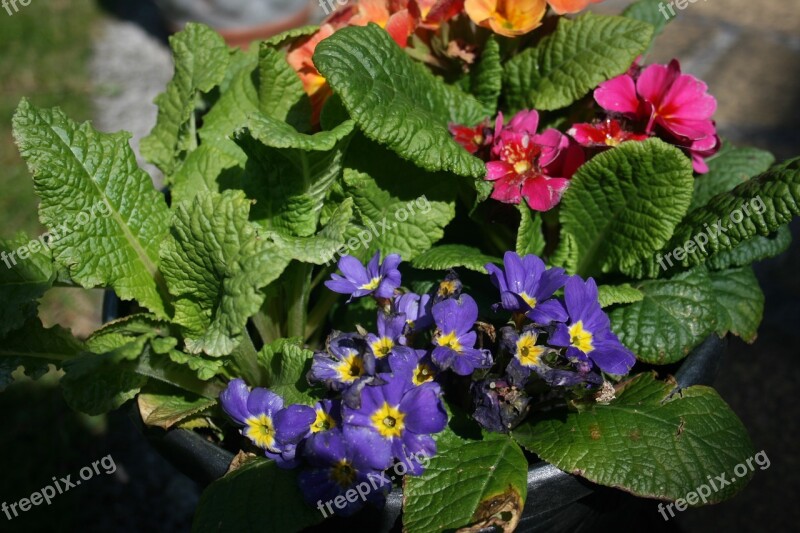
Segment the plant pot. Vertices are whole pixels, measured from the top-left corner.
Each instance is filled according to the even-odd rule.
[[[264,39],[292,28],[302,26],[310,21],[312,13],[312,5],[309,0],[156,0],[171,30],[178,31],[188,22],[201,22],[215,28],[230,46],[246,48],[251,42]]]
[[[579,524],[603,515],[621,513],[621,499],[628,496],[614,489],[600,486],[568,474],[545,462],[541,461],[530,464],[528,472],[528,497],[516,532],[574,531]],[[134,408],[134,418],[154,447],[180,471],[204,487],[227,473],[234,455],[192,431],[179,429],[165,431],[157,428],[144,428],[138,409]],[[727,341],[712,334],[680,363],[659,369],[673,374],[680,388],[686,388],[695,385],[710,385],[715,379],[725,354]],[[318,526],[312,527],[308,531],[329,531],[337,526],[332,521],[349,528],[363,527],[367,530],[385,532],[397,530],[402,508],[402,490],[395,487],[388,496],[384,509],[367,507],[349,519],[335,517]],[[103,322],[128,314],[130,310],[126,303],[119,300],[113,292],[107,291],[104,299]]]

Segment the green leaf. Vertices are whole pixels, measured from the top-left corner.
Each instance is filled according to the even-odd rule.
[[[341,173],[343,154],[355,125],[349,119],[330,131],[324,131],[311,135],[302,134],[286,123],[264,115],[252,115],[247,122],[247,129],[236,134],[236,141],[249,156],[243,179],[248,196],[257,200],[251,218],[267,229],[300,237],[312,236],[317,228],[322,207],[329,189]]]
[[[725,141],[722,148],[714,157],[707,160],[709,170],[708,174],[700,175],[695,179],[693,196],[690,211],[707,204],[709,200],[718,194],[726,192],[745,182],[750,178],[767,171],[774,162],[774,156],[766,151],[750,147],[738,148]]]
[[[517,444],[507,435],[485,432],[480,440],[463,439],[448,429],[437,437],[437,452],[423,474],[418,477],[406,477],[404,491],[403,524],[405,533],[441,531],[487,524],[494,515],[498,514],[493,523],[506,531],[512,531],[521,516],[527,493],[527,460]]]
[[[488,39],[478,62],[470,72],[470,91],[478,101],[483,104],[487,116],[494,116],[497,110],[498,102],[502,89],[503,77],[503,68],[501,62],[500,46],[493,36]]]
[[[192,416],[204,411],[217,404],[217,400],[201,397],[157,382],[147,386],[139,395],[137,400],[142,419],[146,425],[159,427],[167,429]]]
[[[625,273],[634,277],[655,277],[672,268],[688,268],[702,263],[715,254],[723,251],[730,250],[758,235],[767,237],[800,213],[800,157],[778,165],[725,193],[718,194],[703,207],[693,210],[676,228],[670,240],[657,252],[625,269]],[[675,257],[675,250],[684,249],[690,241],[694,243],[693,252],[682,254],[682,260]],[[702,243],[704,237],[708,243]]]
[[[291,29],[283,32],[271,37],[264,42],[264,45],[277,48],[297,39],[310,36],[317,32],[320,28],[316,25],[308,25]]]
[[[312,395],[306,376],[311,367],[314,351],[304,348],[300,339],[280,339],[271,344],[264,346],[258,354],[258,362],[266,371],[267,385],[269,389],[283,397],[287,404],[298,403],[313,405],[318,399],[317,395]]]
[[[162,195],[154,189],[148,175],[137,166],[134,154],[128,143],[130,135],[126,133],[108,134],[97,132],[87,123],[78,125],[70,120],[59,109],[39,110],[23,99],[13,120],[15,139],[34,176],[34,187],[41,200],[39,208],[40,219],[58,238],[52,240],[52,253],[56,262],[66,267],[72,279],[86,288],[110,285],[119,297],[126,300],[135,299],[143,306],[162,317],[166,316],[162,296],[168,295],[158,268],[158,247],[167,232],[169,212]]]
[[[460,175],[478,178],[485,176],[484,163],[467,152],[453,140],[447,128],[449,122],[464,124],[478,124],[486,115],[485,106],[473,97],[433,76],[424,66],[414,61],[397,46],[386,31],[374,24],[364,27],[345,27],[318,44],[314,56],[314,63],[344,104],[350,115],[367,137],[387,146],[401,156],[430,171],[447,170]]]
[[[319,265],[330,263],[344,244],[346,232],[349,228],[353,215],[353,198],[347,198],[337,205],[326,224],[317,234],[310,237],[296,237],[276,232],[268,233],[269,237],[287,257],[303,262]]]
[[[444,228],[455,216],[455,202],[442,193],[448,182],[434,182],[424,185],[424,174],[406,175],[402,181],[393,181],[393,168],[387,165],[387,172],[372,175],[347,168],[344,172],[345,193],[353,199],[363,227],[348,241],[349,253],[361,257],[367,257],[380,250],[382,254],[399,253],[405,262],[412,260],[428,249],[444,235]]]
[[[240,159],[220,149],[218,145],[208,143],[201,146],[189,154],[184,162],[172,177],[172,186],[170,190],[173,205],[192,201],[198,193],[205,191],[212,192],[220,192],[227,189],[241,188],[240,174],[243,170]]]
[[[166,176],[171,176],[189,152],[197,147],[196,132],[194,122],[194,114],[198,96],[202,93],[206,93],[221,83],[228,67],[229,57],[228,48],[220,35],[205,25],[194,23],[188,23],[184,30],[170,37],[170,45],[172,49],[175,68],[174,77],[168,84],[165,92],[159,95],[155,101],[159,109],[157,122],[151,133],[141,141],[141,151],[144,157],[159,167]]]
[[[654,373],[639,375],[617,387],[617,398],[608,405],[596,404],[580,412],[557,411],[522,424],[513,433],[513,437],[527,449],[566,472],[575,474],[602,485],[620,488],[637,496],[669,500],[683,498],[700,486],[709,484],[709,479],[724,474],[732,484],[711,493],[703,503],[716,503],[730,498],[745,486],[747,479],[735,476],[734,468],[753,456],[754,450],[744,426],[724,401],[713,389],[703,386],[691,386],[674,395],[675,383],[656,381]]]
[[[225,361],[221,359],[212,358],[203,354],[190,354],[177,350],[170,350],[168,353],[169,359],[175,363],[187,366],[196,373],[198,379],[205,381],[210,379],[218,375],[225,375],[224,369]]]
[[[13,239],[0,240],[0,256],[4,264],[0,266],[0,300],[4,304],[0,308],[0,338],[10,331],[20,328],[26,321],[37,314],[38,301],[52,285],[56,276],[51,255],[42,238],[33,241],[23,233]]]
[[[463,245],[449,244],[432,248],[418,256],[411,263],[415,268],[433,270],[448,270],[452,268],[461,267],[486,274],[485,264],[490,263],[502,264],[502,260],[485,254],[476,248]]]
[[[626,283],[619,285],[602,285],[598,287],[599,302],[603,308],[618,304],[623,304],[639,302],[644,299],[644,293],[638,289]]]
[[[518,206],[521,215],[521,219],[518,231],[516,243],[516,253],[522,257],[531,254],[541,257],[544,252],[546,242],[542,230],[543,221],[540,214],[532,210],[523,203]]]
[[[716,296],[707,271],[700,268],[676,276],[670,279],[643,282],[636,287],[644,294],[644,298],[637,302],[614,309],[610,314],[613,329],[622,343],[633,351],[639,360],[655,364],[667,364],[680,360],[715,330],[717,319],[717,309]]]
[[[717,303],[718,317],[717,332],[721,337],[730,332],[750,344],[756,340],[758,327],[763,317],[765,299],[755,275],[751,266],[723,271],[710,273],[711,282]]]
[[[174,322],[182,327],[187,351],[191,353],[204,353],[217,357],[229,354],[239,344],[248,318],[258,311],[265,296],[259,291],[280,275],[290,260],[282,257],[271,244],[259,239],[256,226],[248,221],[250,203],[240,191],[227,191],[222,194],[200,193],[192,204],[181,204],[175,208],[176,213],[171,232],[162,245],[162,269],[171,293],[176,297]]]
[[[534,108],[540,110],[553,110],[565,107],[580,99],[601,83],[627,71],[636,58],[648,48],[653,34],[653,27],[649,24],[625,17],[595,15],[591,13],[586,13],[573,20],[561,17],[555,32],[541,40],[538,45],[519,54],[507,63],[505,73],[506,100],[512,109]]]
[[[44,328],[38,318],[31,318],[22,327],[5,335],[0,342],[0,392],[14,380],[11,375],[17,367],[23,366],[27,375],[35,379],[45,374],[48,370],[50,363],[59,369],[68,361],[78,356],[83,348],[82,344],[73,337],[69,331],[57,326],[50,328]]]
[[[792,242],[792,234],[787,226],[781,226],[775,233],[769,236],[758,235],[743,242],[732,249],[722,251],[710,257],[706,263],[709,268],[716,270],[721,270],[732,267],[745,266],[764,259],[774,257],[786,251]]]
[[[691,200],[693,177],[690,161],[678,150],[657,139],[641,142],[629,142],[598,155],[582,166],[572,179],[569,189],[564,193],[560,217],[562,228],[562,243],[554,258],[571,271],[587,277],[619,269],[661,248],[670,238],[676,225],[685,214]]]
[[[310,129],[311,123],[311,103],[304,90],[302,82],[296,72],[288,63],[286,59],[286,53],[275,49],[266,43],[262,43],[259,56],[259,78],[258,91],[259,107],[262,113],[280,121],[288,123],[298,130],[304,132]]]
[[[657,37],[674,17],[666,17],[664,13],[668,6],[661,0],[639,0],[628,6],[621,14],[626,17],[648,23],[655,28],[653,38]]]
[[[281,469],[272,461],[256,458],[211,484],[202,495],[194,519],[192,531],[196,533],[227,531],[253,532],[260,531],[299,531],[321,521],[324,517],[317,509],[305,503],[296,478],[296,470]]]

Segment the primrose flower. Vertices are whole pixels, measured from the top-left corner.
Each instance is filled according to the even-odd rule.
[[[446,299],[434,305],[432,311],[437,330],[433,338],[434,348],[432,352],[432,360],[443,369],[451,369],[458,375],[470,375],[475,369],[491,367],[492,362],[491,354],[486,350],[482,350],[474,347],[477,337],[476,332],[472,328],[478,317],[478,308],[474,299],[468,295],[464,294],[458,299]]]
[[[583,10],[591,3],[598,3],[604,0],[547,0],[548,3],[557,14],[570,14],[579,12]]]
[[[275,425],[282,438],[290,441],[296,445],[307,439],[316,437],[341,426],[341,402],[326,399],[318,402],[313,408],[303,404],[295,404],[285,408],[278,412],[275,417]]]
[[[277,416],[283,410],[284,400],[275,393],[263,388],[254,388],[251,392],[242,379],[238,378],[230,381],[226,388],[220,395],[220,403],[224,411],[237,425],[242,426],[241,434],[246,437],[256,446],[264,450],[266,456],[274,460],[281,468],[291,468],[297,465],[295,458],[297,440],[293,430],[293,424],[279,425],[276,420]]]
[[[436,365],[433,362],[429,353],[424,350],[417,350],[407,349],[402,351],[398,351],[389,355],[389,363],[392,373],[401,377],[409,381],[414,385],[418,386],[434,380],[438,372]]]
[[[433,320],[431,312],[431,296],[428,294],[419,295],[414,293],[406,293],[395,298],[394,304],[396,311],[405,315],[407,325],[412,333],[423,330],[429,327],[433,324]]]
[[[340,391],[352,385],[361,378],[374,373],[374,358],[365,356],[367,345],[363,337],[354,333],[333,332],[328,339],[325,352],[319,352],[314,354],[312,365],[307,377],[309,381],[316,381],[325,383],[331,390]]]
[[[491,197],[504,203],[519,204],[522,198],[526,200],[530,208],[537,211],[547,211],[559,203],[562,195],[575,171],[585,160],[582,148],[570,142],[570,138],[552,128],[536,135],[539,119],[538,113],[534,110],[520,112],[506,127],[502,127],[503,114],[498,114],[497,125],[492,153],[494,160],[487,163],[487,180],[495,183]]]
[[[397,268],[402,259],[396,254],[387,255],[382,264],[380,260],[380,252],[376,252],[366,267],[354,257],[347,255],[341,257],[338,263],[339,270],[345,275],[332,274],[331,279],[325,282],[325,286],[334,292],[350,295],[350,299],[373,295],[378,298],[391,298],[401,282],[401,275]]]
[[[380,471],[370,467],[368,462],[350,440],[345,438],[340,428],[320,433],[317,438],[308,441],[304,451],[304,456],[310,467],[301,471],[298,475],[298,481],[306,502],[310,505],[316,507],[327,517],[327,513],[334,513],[348,517],[363,507],[364,499],[358,497],[355,501],[347,500],[342,509],[330,503],[354,489],[360,484],[365,483],[370,488],[365,493],[365,500],[377,505],[383,504],[386,495],[391,487],[391,483],[382,484],[375,488],[375,483],[371,483],[371,479],[380,479]]]
[[[641,141],[647,139],[649,135],[626,131],[619,120],[608,118],[603,121],[594,123],[583,123],[575,124],[566,132],[579,144],[588,148],[597,148],[604,149],[618,146],[620,144],[627,141]]]
[[[494,136],[494,126],[488,117],[484,121],[473,127],[455,124],[449,124],[449,130],[455,141],[471,154],[475,155],[479,155],[486,151],[492,144]]]
[[[514,37],[526,34],[540,26],[547,9],[547,0],[466,0],[464,6],[466,13],[475,24],[490,29],[497,34],[509,37]]]
[[[544,262],[536,255],[527,255],[522,259],[514,252],[509,251],[504,254],[504,263],[505,271],[490,263],[484,266],[489,273],[491,282],[501,291],[501,306],[508,311],[525,313],[528,318],[539,324],[548,324],[554,321],[563,321],[568,317],[560,301],[552,299],[553,294],[565,284],[568,277],[561,268],[546,269]]]
[[[378,312],[377,323],[378,335],[369,333],[366,337],[367,344],[372,355],[377,359],[383,359],[393,351],[395,347],[402,344],[402,337],[406,324],[406,317],[404,313],[389,314],[382,312]]]
[[[440,282],[434,294],[433,301],[434,304],[446,299],[459,297],[463,288],[463,285],[458,276],[453,270],[450,270],[446,276],[445,279]]]
[[[622,345],[610,328],[610,320],[600,307],[596,282],[591,278],[584,283],[580,277],[572,276],[565,285],[565,300],[569,319],[566,324],[560,322],[548,340],[550,344],[567,348],[566,356],[573,360],[585,362],[591,361],[604,372],[620,375],[627,373],[635,362],[635,355]]]
[[[408,8],[413,18],[418,21],[419,27],[432,30],[437,30],[441,25],[457,15],[461,12],[464,6],[464,0],[408,0]],[[394,0],[395,2],[404,3],[406,0]]]
[[[719,150],[719,142],[713,117],[717,104],[715,98],[709,94],[707,85],[693,76],[682,73],[679,62],[674,60],[667,65],[654,64],[619,76],[603,83],[595,90],[594,97],[598,104],[607,111],[620,114],[640,125],[644,133],[657,135],[663,139],[684,149],[693,157],[695,171],[702,173],[708,171],[703,159]]]
[[[447,424],[447,415],[442,404],[440,386],[432,381],[416,386],[399,375],[381,374],[385,384],[365,387],[361,390],[360,407],[352,408],[346,403],[343,408],[344,435],[358,453],[368,458],[370,466],[380,469],[388,468],[394,458],[406,463],[413,475],[421,474],[423,468],[418,459],[420,453],[431,458],[436,452],[436,444],[431,434],[441,432]]]

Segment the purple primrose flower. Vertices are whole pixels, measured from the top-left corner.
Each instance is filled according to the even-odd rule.
[[[363,376],[374,374],[374,357],[364,357],[367,350],[366,341],[361,335],[354,333],[333,332],[328,338],[326,352],[315,352],[310,372],[307,377],[309,381],[323,382],[332,390],[339,391],[349,387]]]
[[[331,280],[325,281],[325,286],[334,292],[350,295],[350,299],[363,297],[371,294],[379,298],[391,298],[401,282],[401,275],[397,268],[402,258],[396,254],[390,254],[380,264],[380,252],[376,252],[366,267],[356,258],[348,255],[342,256],[337,265],[344,276],[332,273]]]
[[[406,324],[406,317],[403,313],[389,314],[379,311],[377,319],[377,325],[378,335],[372,334],[368,334],[366,337],[367,344],[372,355],[377,359],[383,359],[393,351],[396,347],[404,342],[403,334]]]
[[[406,293],[395,298],[394,304],[398,312],[405,314],[406,320],[411,332],[417,332],[425,329],[431,326],[433,322],[431,311],[432,300],[429,294],[420,295],[413,293]]]
[[[459,300],[447,299],[435,304],[431,310],[438,330],[433,340],[435,347],[432,353],[432,360],[443,369],[451,369],[458,375],[468,375],[478,368],[488,368],[492,365],[491,353],[487,350],[482,350],[474,347],[477,337],[477,333],[471,330],[478,317],[478,308],[474,299],[465,293]]]

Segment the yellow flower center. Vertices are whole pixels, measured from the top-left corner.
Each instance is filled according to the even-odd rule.
[[[457,288],[456,282],[452,280],[445,280],[440,283],[438,291],[438,295],[442,297],[446,297],[451,295],[455,293]]]
[[[583,328],[582,321],[578,321],[569,328],[569,333],[571,340],[571,345],[576,348],[587,354],[593,350],[593,337],[591,333]]]
[[[531,164],[526,160],[522,160],[514,163],[514,169],[517,174],[524,174],[528,172],[531,168]]]
[[[316,410],[316,419],[312,424],[310,429],[312,433],[317,433],[331,429],[336,428],[336,423],[332,416],[320,408]]]
[[[416,368],[412,377],[412,381],[414,385],[420,385],[426,382],[433,380],[435,373],[434,369],[429,365],[425,363],[420,363]]]
[[[377,277],[373,278],[372,277],[371,281],[359,287],[360,289],[367,290],[373,290],[377,289],[379,285],[381,280],[380,276]]]
[[[381,337],[376,341],[371,344],[371,348],[376,357],[380,359],[384,357],[390,353],[394,346],[394,343],[392,339],[387,337]]]
[[[344,383],[351,383],[364,374],[363,361],[355,353],[344,358],[341,363],[338,364],[337,369],[340,381]]]
[[[262,414],[256,417],[251,417],[246,420],[247,427],[245,430],[245,436],[251,440],[255,445],[263,449],[270,448],[275,444],[275,431],[273,423],[270,417],[265,414]]]
[[[371,422],[381,436],[388,438],[400,437],[404,429],[404,422],[405,414],[401,413],[397,408],[388,404],[388,402],[384,402],[382,406],[376,410],[370,418]]]
[[[356,475],[356,471],[347,460],[343,459],[332,467],[330,474],[332,479],[341,487],[349,487],[355,481]]]
[[[455,331],[453,331],[446,335],[439,336],[436,341],[439,346],[447,347],[459,353],[462,351],[462,347],[459,341]]]
[[[532,332],[527,332],[520,336],[516,344],[516,357],[523,366],[529,367],[538,365],[541,357],[544,352],[544,347],[536,345],[537,335]]]
[[[536,306],[537,302],[536,298],[530,296],[525,292],[521,292],[519,295],[532,309]]]

